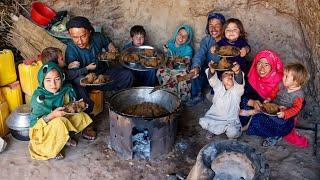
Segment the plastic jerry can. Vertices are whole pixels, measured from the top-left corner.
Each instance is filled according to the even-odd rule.
[[[8,128],[6,124],[6,119],[9,115],[9,109],[8,104],[7,102],[3,102],[1,103],[0,104],[0,137],[1,137],[5,136],[8,132]]]
[[[93,91],[89,92],[90,98],[94,103],[94,105],[93,109],[91,113],[92,114],[95,116],[102,112],[103,110],[104,100],[104,96],[103,91],[97,90],[91,90]]]
[[[14,56],[11,50],[5,49],[2,51],[0,51],[0,86],[4,86],[17,80],[17,76],[15,68],[14,57]]]
[[[2,103],[6,101],[4,96],[3,95],[1,89],[0,92],[0,103]]]
[[[36,88],[38,87],[38,82],[37,78],[38,72],[42,65],[42,62],[40,61],[28,61],[26,60],[22,62],[24,63],[19,64],[18,67],[19,74],[21,87],[23,92],[28,95],[31,96]]]
[[[21,105],[22,105],[23,101],[22,97],[22,93],[19,81],[17,81],[15,82],[3,87],[1,87],[1,90],[3,94],[4,95],[7,102],[8,103],[10,112],[14,111],[13,110]]]
[[[31,99],[32,96],[30,96],[26,94],[25,95],[25,104],[26,104],[30,105]]]

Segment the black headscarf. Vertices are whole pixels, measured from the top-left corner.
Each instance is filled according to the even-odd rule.
[[[94,32],[94,30],[93,26],[92,26],[90,21],[86,18],[81,16],[77,16],[72,18],[67,22],[66,27],[68,31],[71,28],[83,28],[87,29],[92,32]]]

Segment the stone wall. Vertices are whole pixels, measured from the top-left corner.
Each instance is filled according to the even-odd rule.
[[[157,47],[161,47],[171,36],[177,26],[183,23],[187,23],[193,27],[194,35],[194,46],[197,50],[200,41],[204,34],[207,13],[212,10],[223,13],[228,18],[233,17],[238,18],[243,22],[252,51],[249,55],[250,60],[258,50],[268,48],[277,52],[285,63],[299,61],[305,64],[310,72],[311,77],[306,89],[308,104],[307,108],[309,112],[320,112],[319,104],[320,100],[320,93],[316,91],[320,90],[320,63],[319,59],[320,55],[320,6],[318,0],[75,0],[46,0],[43,1],[57,10],[67,10],[74,15],[82,15],[88,17],[91,21],[101,24],[105,33],[114,41],[117,46],[121,48],[126,40],[128,40],[130,27],[136,24],[143,25],[147,31],[147,38],[149,43]]]

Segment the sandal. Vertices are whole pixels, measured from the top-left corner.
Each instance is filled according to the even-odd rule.
[[[75,147],[76,147],[78,143],[75,139],[69,138],[69,139],[66,144],[66,146]]]
[[[277,142],[278,142],[283,138],[279,137],[269,137],[265,139],[264,139],[262,143],[263,148],[264,147],[275,146]]]
[[[61,152],[57,154],[54,158],[56,160],[60,160],[64,159],[64,156]]]
[[[89,127],[85,128],[82,132],[82,134],[83,138],[88,140],[93,141],[96,139],[96,133],[93,129],[92,127]]]

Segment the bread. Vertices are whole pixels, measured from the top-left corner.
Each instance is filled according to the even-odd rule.
[[[128,62],[135,63],[139,61],[139,57],[138,54],[134,53],[130,54],[125,54],[123,57],[123,61]]]
[[[143,56],[152,57],[154,56],[154,50],[152,49],[143,49],[141,52],[141,53]]]
[[[226,58],[222,58],[219,62],[218,64],[218,68],[221,69],[226,69],[230,68],[231,64],[228,62]]]
[[[103,52],[99,54],[99,59],[102,60],[116,60],[116,59],[119,54],[116,52]]]

